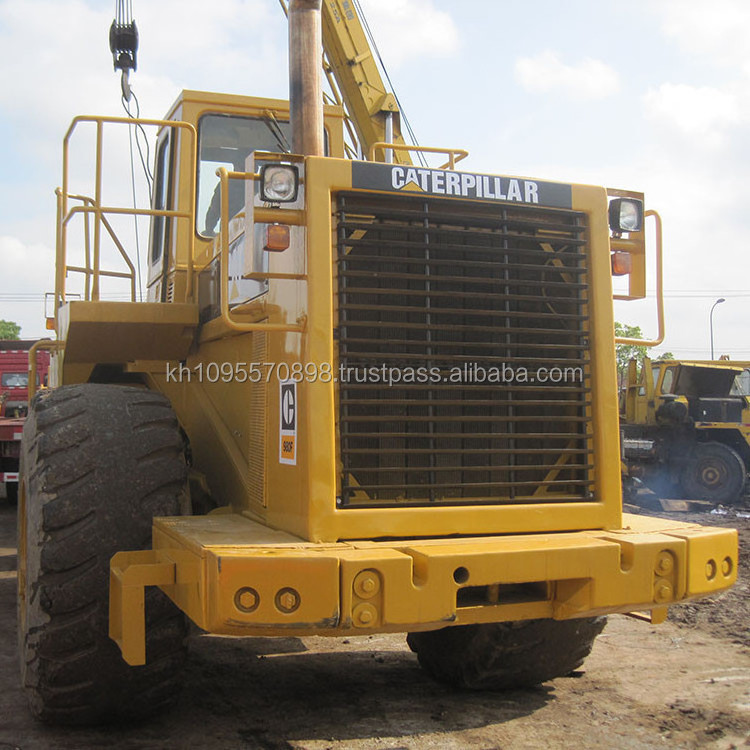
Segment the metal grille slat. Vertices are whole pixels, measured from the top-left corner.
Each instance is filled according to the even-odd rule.
[[[454,317],[459,316],[476,317],[481,316],[504,317],[525,317],[526,313],[522,311],[504,311],[467,308],[444,308],[426,309],[416,304],[414,305],[379,305],[378,309],[382,312],[389,312],[430,315],[434,314],[447,315]],[[538,313],[535,317],[549,319],[565,319],[578,322],[585,320],[587,316],[561,313]],[[372,310],[373,304],[355,304],[349,303],[340,305],[341,310],[364,311]]]
[[[464,363],[476,363],[476,356],[461,354],[448,355],[440,354],[425,354],[420,352],[406,353],[395,353],[391,352],[389,357],[393,362],[417,359],[430,362],[435,361],[441,363],[457,362]],[[484,356],[482,361],[488,364],[523,362],[529,363],[533,362],[546,363],[552,366],[576,368],[580,365],[580,359],[566,359],[546,357],[522,357],[512,356],[506,357]],[[382,360],[383,352],[359,352],[352,356],[352,361],[361,360],[377,359]]]
[[[587,406],[591,403],[584,401],[562,400],[510,400],[500,403],[494,400],[481,399],[477,400],[456,400],[442,399],[438,402],[443,406],[493,406],[524,405],[529,406],[552,405],[562,405]],[[403,406],[403,399],[378,399],[378,406]],[[345,403],[350,405],[363,404],[369,404],[370,400],[365,398],[361,399],[340,399],[340,403]],[[433,400],[423,400],[414,398],[409,401],[409,406],[419,406],[431,404]]]
[[[435,449],[432,451],[429,449],[382,449],[381,452],[384,456],[389,453],[406,454],[425,454],[431,451],[436,455],[443,454],[460,454],[462,453],[474,455],[489,454],[493,453],[502,454],[506,454],[517,449],[505,449],[463,448],[458,449]],[[524,455],[559,454],[560,448],[547,448],[545,449],[524,449]],[[566,454],[585,454],[589,452],[584,449],[567,449]],[[350,448],[348,453],[370,453],[370,449],[362,449]],[[432,437],[440,437],[437,435],[432,435]]]
[[[555,464],[537,464],[533,465],[495,466],[489,465],[462,465],[463,471],[479,471],[491,473],[518,471],[538,471],[541,469],[551,470],[557,468]],[[421,472],[425,471],[424,467],[418,466],[407,467],[395,466],[380,466],[380,467],[368,469],[368,473],[379,473],[396,471],[408,473]],[[454,471],[456,468],[449,466],[430,466],[430,472],[450,471]],[[590,464],[566,464],[566,468],[571,469],[590,469],[594,467]]]
[[[443,222],[461,224],[469,223],[476,228],[497,228],[496,218],[486,211],[487,204],[465,202],[461,204],[443,201],[441,216]],[[512,216],[508,214],[504,219],[507,226],[536,230],[568,232],[570,227],[562,221],[553,221],[554,214],[549,214],[543,225],[523,217],[517,210]],[[350,223],[364,220],[368,225],[377,218],[378,212],[382,210],[384,203],[381,196],[372,195],[373,200],[368,201],[366,194],[358,193],[357,198],[358,215],[350,211]],[[421,207],[415,208],[406,207],[401,197],[388,203],[388,217],[392,220],[401,219],[409,222],[422,220],[423,214]],[[461,205],[461,210],[455,210],[457,205]]]
[[[523,487],[527,488],[534,487],[561,486],[585,486],[593,484],[593,480],[570,480],[532,481],[521,481],[499,482],[494,481],[480,482],[465,482],[461,485],[466,488],[489,487],[497,487],[508,488]],[[378,491],[391,490],[401,491],[407,489],[416,489],[424,492],[424,484],[406,482],[392,485],[382,484],[357,484],[357,490],[374,490]],[[433,483],[433,489],[442,489],[453,488],[455,484],[441,483]]]
[[[336,242],[337,324],[340,456],[342,465],[340,504],[341,508],[470,504],[503,504],[590,501],[595,498],[592,452],[588,316],[587,230],[583,213],[518,205],[449,200],[427,196],[343,193],[336,196]],[[543,370],[566,377],[541,384],[532,377],[521,380],[520,371],[537,375]],[[516,375],[514,381],[484,382],[479,374],[496,376],[510,366]],[[429,377],[421,381],[399,382],[405,372],[428,371]],[[400,375],[390,386],[385,374],[391,369]]]
[[[545,422],[550,419],[547,415],[528,416],[487,415],[471,415],[461,414],[453,416],[405,416],[380,413],[376,415],[362,416],[351,414],[341,418],[341,422],[365,423],[374,422],[381,424],[396,421],[407,424],[416,422],[445,423],[470,421],[474,423],[483,422],[497,423],[502,422]],[[572,422],[588,422],[588,416],[568,416],[567,421]]]
[[[469,269],[494,269],[502,268],[506,265],[496,259],[489,261],[471,260],[462,260],[462,267]],[[397,266],[407,264],[416,266],[428,263],[423,259],[405,256],[403,257],[390,257],[389,262]],[[546,273],[546,269],[540,268],[539,264],[532,264],[514,263],[510,264],[514,269],[533,272],[540,274]],[[430,259],[429,265],[435,267],[447,266],[454,267],[456,263],[452,260]],[[383,260],[377,256],[358,254],[358,260],[362,263],[378,263]],[[583,275],[586,273],[586,269],[582,267],[566,268],[567,272]],[[369,273],[346,271],[343,275],[351,277],[360,276],[369,276]],[[569,286],[568,282],[553,282],[547,282],[553,285]],[[508,282],[510,285],[524,283],[528,285],[528,281],[517,282],[509,278]],[[586,284],[580,283],[577,288],[585,288]],[[547,259],[549,255],[548,253],[540,257]],[[575,288],[576,284],[571,282],[570,286]]]
[[[414,273],[383,272],[379,271],[377,275],[378,280],[391,279],[414,281],[424,281],[429,279],[435,283],[456,284],[455,280]],[[476,285],[501,286],[507,285],[509,280],[478,277],[470,277],[462,276],[458,281],[462,283],[471,283]],[[340,274],[350,278],[372,278],[372,272],[362,271],[348,271]],[[545,282],[545,287],[552,287],[559,286],[569,291],[572,284],[565,282]],[[494,269],[498,267],[496,263],[489,263],[488,267]],[[576,287],[580,289],[585,288],[586,284],[577,284]],[[407,259],[406,262],[413,262]],[[431,266],[436,262],[432,261]]]
[[[349,221],[348,229],[367,231],[371,229],[377,229],[384,235],[397,235],[404,228],[396,224],[392,225],[378,224],[368,222],[364,223]],[[539,238],[549,242],[554,242],[571,247],[579,247],[585,244],[584,240],[574,236],[560,237],[555,235],[554,231],[566,231],[552,228],[549,234],[538,234]],[[527,235],[520,233],[514,233],[507,230],[501,233],[474,234],[471,238],[492,239],[499,237],[508,242],[521,242],[527,239]],[[462,233],[460,229],[441,230],[428,226],[425,230],[425,234],[450,238],[460,237]],[[484,250],[492,247],[491,245],[469,244],[457,244],[447,243],[443,249],[450,250],[456,249],[467,250]],[[370,240],[362,240],[358,238],[351,238],[351,245],[358,244],[363,247],[371,244]],[[400,241],[396,239],[394,243],[405,247],[412,240]],[[510,245],[507,249],[521,251],[520,247]],[[536,252],[545,252],[542,250],[532,250],[525,253],[531,255]],[[538,226],[528,225],[534,230],[538,230]],[[467,221],[465,217],[459,221]],[[444,221],[449,219],[441,217]]]
[[[414,339],[407,339],[403,340],[391,339],[387,343],[382,340],[351,337],[340,337],[339,341],[352,344],[368,344],[377,346],[387,344],[394,346],[418,346],[424,343]],[[430,346],[472,347],[497,349],[497,344],[492,342],[474,341],[431,341]],[[569,345],[554,343],[552,344],[548,343],[544,345],[548,350],[559,349],[569,351],[573,350],[582,352],[587,348],[583,345],[575,347]],[[504,342],[503,347],[520,349],[523,348],[536,348],[536,344],[520,342]]]
[[[442,297],[450,297],[455,300],[473,300],[486,298],[488,293],[479,291],[463,292],[452,290],[437,290],[433,288],[430,293],[431,298]],[[357,291],[361,294],[374,295],[393,295],[393,289],[359,287]],[[577,305],[579,300],[548,295],[545,300],[550,303]],[[530,295],[503,294],[505,299],[517,301],[538,301],[538,297]],[[420,290],[400,289],[400,294],[405,297],[422,297],[424,293]],[[389,277],[388,275],[378,275],[378,282]],[[425,280],[431,280],[433,284],[438,282],[425,276]]]

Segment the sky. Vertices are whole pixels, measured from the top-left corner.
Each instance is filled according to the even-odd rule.
[[[750,361],[750,194],[750,2],[742,0],[632,0],[626,4],[596,0],[476,0],[470,4],[446,0],[360,0],[397,94],[421,144],[468,148],[467,170],[644,191],[647,207],[658,210],[664,222],[666,338],[655,354],[669,351],[679,358],[709,358],[709,310],[721,298],[713,313],[715,353]],[[44,330],[44,294],[54,289],[55,189],[61,182],[62,137],[75,114],[121,115],[119,76],[113,71],[107,33],[115,12],[115,0],[0,0],[0,263],[0,318],[18,322],[26,339],[50,334]],[[183,88],[282,98],[288,97],[286,22],[277,0],[132,0],[140,35],[138,69],[131,78],[144,117],[161,118]],[[650,262],[647,300],[615,304],[616,320],[640,328],[648,339],[656,334],[654,267]],[[129,141],[124,136],[106,141],[108,174],[114,175],[110,196],[131,202]],[[72,177],[82,180],[90,162],[84,154]],[[136,164],[138,195],[145,188]]]

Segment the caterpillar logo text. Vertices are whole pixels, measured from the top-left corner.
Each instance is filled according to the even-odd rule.
[[[474,198],[482,198],[513,201],[535,204],[539,204],[539,188],[536,182],[460,172],[454,172],[417,168],[393,167],[392,172],[392,186],[398,190],[419,190],[432,193]]]
[[[570,185],[503,176],[416,167],[359,162],[353,162],[352,167],[352,177],[353,187],[358,188],[400,192],[424,193],[449,197],[487,200],[566,208],[571,206],[572,193]]]

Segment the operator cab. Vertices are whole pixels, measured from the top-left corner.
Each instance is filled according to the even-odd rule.
[[[247,157],[254,152],[289,153],[292,141],[288,101],[190,91],[183,91],[166,116],[167,120],[187,122],[197,130],[197,142],[194,147],[192,134],[185,129],[165,127],[160,130],[157,139],[152,209],[161,211],[174,210],[186,211],[192,201],[195,218],[193,233],[195,266],[208,266],[214,256],[213,239],[218,231],[220,205],[218,169],[223,167],[231,171],[244,172]],[[190,245],[187,224],[172,217],[154,216],[151,224],[147,297],[150,302],[167,302],[180,299],[185,287],[185,269]],[[343,111],[340,107],[326,106],[324,123],[326,155],[344,157],[343,126]],[[245,183],[241,180],[231,180],[229,196],[229,212],[230,218],[244,209]],[[197,168],[193,167],[193,147],[197,153]]]

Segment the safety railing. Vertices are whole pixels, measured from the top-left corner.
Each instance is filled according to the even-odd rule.
[[[384,154],[392,150],[401,151],[445,154],[448,158],[448,162],[440,166],[439,169],[455,169],[456,163],[468,157],[469,152],[463,149],[457,148],[428,147],[406,144],[381,142],[379,141],[372,144],[369,150],[369,157],[370,161],[376,161],[375,157],[378,150],[382,150]]]
[[[301,332],[305,331],[304,324],[298,323],[240,322],[232,315],[229,302],[229,180],[258,180],[260,175],[256,173],[234,172],[220,167],[216,172],[220,179],[220,190],[221,210],[219,244],[221,291],[220,311],[222,320],[228,327],[236,331]],[[265,223],[281,223],[289,225],[304,225],[304,211],[259,207],[254,209],[254,221]],[[283,278],[292,278],[289,274]],[[274,275],[268,274],[269,279]],[[295,276],[294,280],[301,280]]]
[[[29,351],[28,358],[28,397],[29,403],[35,395],[37,388],[37,359],[36,355],[39,350],[46,350],[52,352],[61,350],[64,346],[64,342],[48,339],[40,339],[33,344]]]
[[[131,300],[134,301],[136,297],[136,269],[106,216],[102,215],[101,219],[102,223],[127,266],[130,271],[126,272],[99,269],[97,278],[92,262],[92,249],[90,223],[89,219],[94,210],[95,202],[89,196],[69,194],[68,199],[80,201],[87,209],[83,212],[84,218],[84,266],[65,265],[65,273],[74,272],[84,274],[85,278],[84,287],[84,299],[90,299],[92,295],[92,280],[95,281],[98,296],[98,277],[107,276],[108,277],[129,279],[131,288]],[[62,190],[57,188],[56,193],[58,200],[58,216],[62,215],[60,204],[62,197]],[[68,213],[71,217],[77,213],[82,213],[74,209]]]
[[[662,221],[660,215],[654,210],[646,210],[643,218],[653,217],[655,224],[655,275],[656,297],[657,329],[657,336],[653,339],[642,339],[622,337],[615,337],[615,344],[651,347],[660,345],[663,341],[665,336],[665,327],[663,283]],[[611,243],[612,248],[616,250],[630,250],[631,246],[628,240],[619,239]],[[634,298],[627,295],[613,295],[614,300],[629,300]]]
[[[55,311],[66,299],[66,278],[69,273],[84,274],[84,300],[97,302],[100,298],[100,284],[102,277],[126,279],[130,281],[130,301],[136,301],[137,287],[136,280],[137,270],[107,216],[124,215],[158,217],[187,221],[190,230],[186,233],[188,244],[185,264],[176,269],[186,271],[185,301],[192,301],[194,292],[193,267],[195,248],[195,181],[191,179],[186,201],[188,206],[179,206],[174,209],[161,209],[102,205],[103,167],[103,136],[105,124],[117,124],[173,128],[184,131],[189,138],[188,149],[190,162],[187,173],[195,175],[197,159],[197,134],[193,124],[180,121],[120,117],[78,116],[73,120],[63,140],[63,184],[57,191],[56,271],[55,290]],[[82,123],[93,123],[96,127],[94,196],[69,193],[70,163],[70,143],[77,126]],[[68,264],[68,231],[72,220],[79,214],[84,217],[83,265]],[[102,268],[102,230],[109,236],[128,270],[124,271]],[[178,202],[182,191],[176,191]],[[90,221],[93,217],[93,232]]]

